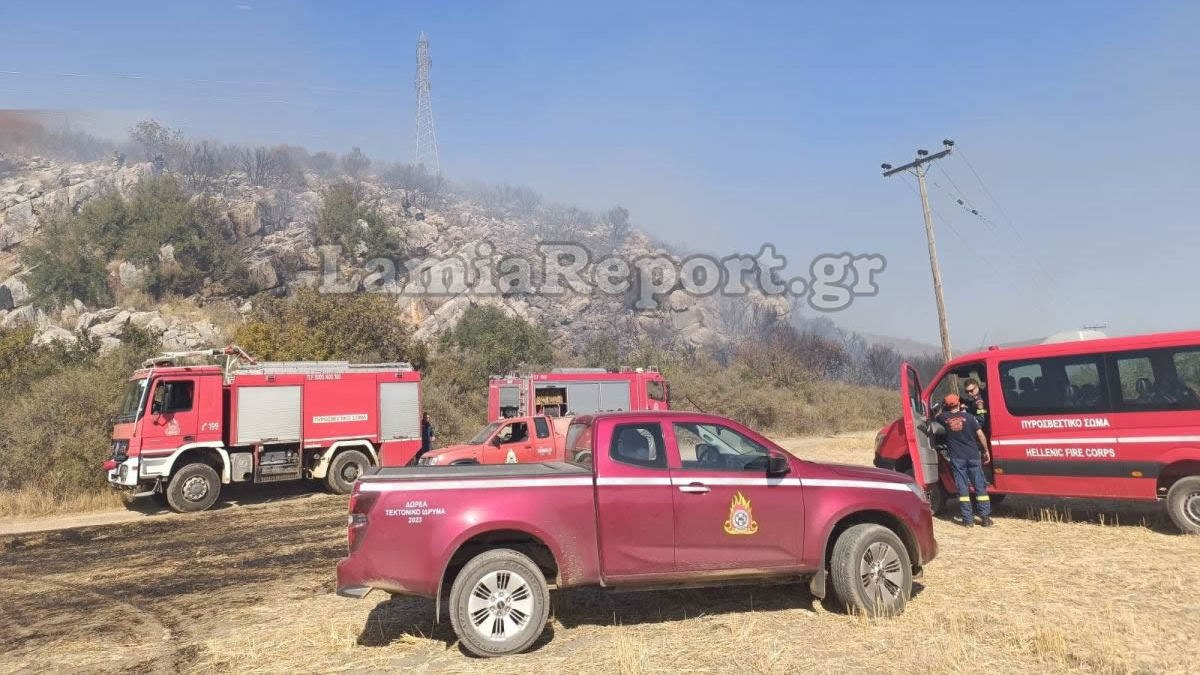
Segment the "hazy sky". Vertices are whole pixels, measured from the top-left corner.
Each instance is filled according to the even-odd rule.
[[[443,167],[449,176],[529,184],[553,199],[598,209],[623,203],[638,225],[666,240],[723,254],[754,250],[767,241],[801,266],[821,252],[881,253],[889,259],[880,294],[832,317],[847,327],[936,342],[936,321],[919,202],[902,178],[881,179],[878,164],[906,162],[919,146],[937,150],[943,137],[953,138],[1000,204],[993,203],[961,157],[951,157],[929,173],[952,331],[958,350],[1106,322],[1112,334],[1196,327],[1200,298],[1194,281],[1200,246],[1193,161],[1200,157],[1200,3],[1063,2],[801,3],[609,3],[585,9],[570,3],[328,2],[52,3],[8,0],[0,62],[0,108],[49,108],[103,111],[96,119],[114,131],[148,115],[193,134],[234,141],[289,142],[342,152],[357,144],[375,158],[408,159],[412,155],[414,49],[419,30],[430,37],[434,103]],[[957,206],[955,196],[964,197],[992,222],[986,223]]]

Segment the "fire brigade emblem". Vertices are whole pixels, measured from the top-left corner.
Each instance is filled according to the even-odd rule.
[[[724,530],[727,534],[736,535],[751,535],[757,533],[758,525],[754,520],[750,501],[738,491],[731,501],[729,518],[724,524]]]
[[[170,436],[176,436],[180,435],[180,427],[177,420],[176,421],[173,417],[166,426],[165,431],[165,435]]]

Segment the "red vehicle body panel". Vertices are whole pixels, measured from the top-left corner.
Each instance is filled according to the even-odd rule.
[[[484,442],[475,444],[467,443],[453,445],[429,451],[418,461],[422,465],[487,464],[555,462],[564,460],[564,444],[566,428],[571,418],[538,416],[506,418],[488,425],[495,428]],[[502,442],[501,436],[504,432],[504,426],[524,424],[528,435],[522,440],[514,442]],[[541,435],[539,429],[545,429],[545,435]]]
[[[474,536],[515,531],[533,536],[550,549],[558,565],[558,587],[585,585],[628,586],[691,583],[705,579],[802,576],[822,571],[831,534],[842,518],[867,512],[884,514],[898,524],[917,569],[937,554],[929,507],[904,475],[878,469],[819,464],[795,458],[767,439],[731,420],[697,413],[645,412],[580,416],[575,423],[589,426],[588,447],[596,448],[592,463],[546,463],[521,467],[428,467],[380,471],[359,480],[351,499],[350,553],[336,568],[339,593],[360,598],[372,589],[435,597],[454,553]],[[669,465],[659,468],[632,465],[610,457],[607,449],[618,425],[659,422],[668,431],[674,422],[721,425],[748,437],[787,461],[788,473],[777,477],[750,471],[684,469],[672,430],[663,438]],[[739,533],[729,529],[740,498],[749,512]]]
[[[1157,349],[1200,348],[1200,330],[993,349],[961,356],[946,364],[921,395],[927,410],[938,402],[929,400],[938,383],[955,370],[982,365],[989,416],[994,491],[998,493],[1110,499],[1151,500],[1161,498],[1171,477],[1200,473],[1200,410],[1131,410],[1115,407],[1098,412],[1069,412],[1061,414],[1019,414],[1009,410],[1002,392],[1002,366],[1057,357],[1085,357],[1101,361],[1111,404],[1118,392],[1113,360]],[[907,419],[909,404],[902,389],[906,415],[880,430],[876,443],[876,466],[905,470],[918,463],[914,429]],[[954,491],[953,481],[943,460],[938,478],[947,490]],[[935,478],[917,473],[920,484],[931,485]]]
[[[237,452],[251,452],[257,468],[259,453],[283,447],[292,448],[304,455],[306,472],[319,454],[339,443],[357,442],[368,444],[382,466],[405,466],[419,450],[420,373],[405,366],[349,366],[325,370],[296,363],[296,372],[286,372],[286,363],[282,369],[232,373],[228,378],[219,366],[172,366],[138,369],[129,381],[150,380],[136,419],[115,423],[112,436],[114,456],[104,466],[112,486],[128,490],[166,478],[180,453],[201,448],[222,452],[223,482],[238,482],[247,478],[231,474],[228,457]],[[188,409],[155,413],[149,407],[159,388],[175,382],[190,383],[193,388]],[[299,397],[284,411],[260,405],[240,420],[242,398],[290,386]],[[402,412],[384,411],[380,388],[395,383],[416,385],[415,406]],[[299,432],[289,438],[261,438],[250,427],[278,413],[294,416]],[[382,438],[385,413],[411,418],[412,437]],[[115,469],[132,458],[133,476],[124,480]]]
[[[670,410],[669,387],[658,370],[627,369],[617,372],[605,372],[599,369],[581,369],[577,371],[566,370],[544,373],[520,374],[492,377],[489,382],[488,421],[495,421],[509,417],[545,414],[552,416],[561,416],[613,411]],[[555,396],[562,396],[561,402],[565,410],[559,411],[557,405],[550,402],[560,400]],[[539,394],[544,400],[539,404]]]

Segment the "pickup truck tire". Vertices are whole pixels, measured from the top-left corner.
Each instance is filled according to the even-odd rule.
[[[509,549],[493,549],[474,556],[456,576],[451,589],[449,607],[452,626],[463,648],[473,656],[492,657],[519,653],[529,648],[542,635],[549,613],[549,591],[544,576],[536,564],[522,553]]]
[[[1173,484],[1167,493],[1166,504],[1169,515],[1178,528],[1185,534],[1200,535],[1200,476],[1191,476],[1180,479]]]
[[[364,453],[358,450],[345,450],[336,455],[329,465],[325,479],[326,489],[335,494],[348,494],[353,488],[355,481],[371,466],[370,461]]]
[[[220,478],[215,469],[205,463],[195,462],[184,466],[173,474],[165,489],[166,504],[170,509],[178,513],[203,511],[211,507],[219,496],[221,488]]]
[[[835,543],[830,564],[830,571],[836,595],[847,612],[872,617],[891,617],[902,613],[911,594],[912,580],[912,568],[908,552],[900,538],[888,528],[872,523],[853,525],[842,533]]]

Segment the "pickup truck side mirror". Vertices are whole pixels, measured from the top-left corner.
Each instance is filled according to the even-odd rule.
[[[769,455],[767,461],[767,468],[766,472],[768,476],[782,476],[790,473],[790,464],[785,457],[778,455]]]

